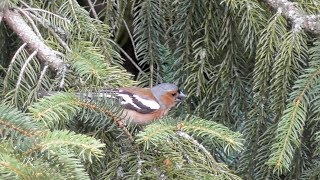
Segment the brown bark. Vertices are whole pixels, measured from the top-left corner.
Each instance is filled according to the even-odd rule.
[[[284,16],[290,21],[292,22],[294,30],[298,30],[303,29],[309,32],[316,34],[320,34],[320,27],[319,16],[317,15],[309,15],[295,6],[295,3],[285,0],[265,0],[266,3],[273,9],[279,12]]]
[[[25,21],[18,12],[13,11],[8,9],[5,9],[3,13],[3,19],[7,24],[19,37],[23,42],[27,43],[27,45],[28,49],[32,52],[34,51],[38,51],[36,56],[42,63],[47,64],[50,68],[51,69],[55,71],[60,71],[63,69],[64,63],[59,57],[57,57],[56,53],[41,40],[35,33],[32,29]]]

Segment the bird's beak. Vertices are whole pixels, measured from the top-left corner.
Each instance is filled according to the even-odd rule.
[[[180,92],[176,100],[179,102],[183,100],[187,97],[184,93]]]

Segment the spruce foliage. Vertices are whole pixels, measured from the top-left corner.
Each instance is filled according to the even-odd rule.
[[[320,179],[320,125],[319,121],[320,87],[320,54],[319,29],[307,27],[317,24],[320,11],[320,0],[300,0],[296,1],[278,0],[171,0],[113,0],[82,1],[78,0],[0,0],[0,179]],[[98,97],[86,98],[88,93],[103,89],[124,86],[152,86],[162,82],[173,82],[184,88],[189,97],[166,117],[146,126],[129,125],[125,127],[119,126],[120,103],[111,99]],[[26,40],[16,27],[23,24],[13,24],[7,16],[8,12],[14,13],[23,20],[28,28],[38,39]],[[126,71],[120,52],[139,72],[135,77]],[[132,54],[122,48],[125,43],[132,43]],[[56,59],[42,56],[44,49],[54,55]],[[32,49],[34,41],[42,45]]]

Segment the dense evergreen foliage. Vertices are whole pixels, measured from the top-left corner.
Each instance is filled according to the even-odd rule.
[[[58,0],[0,0],[0,179],[288,179],[320,179],[320,113],[319,109],[320,67],[319,17],[320,0],[215,0],[98,0],[94,1]],[[85,92],[124,86],[151,86],[163,82],[173,82],[184,88],[189,97],[166,117],[147,126],[118,127],[120,109],[117,102],[109,99],[94,98],[89,99],[76,96],[74,92]],[[136,72],[135,77],[122,66],[129,62]],[[62,91],[45,97],[40,94],[51,91]],[[130,45],[129,51],[123,47]]]

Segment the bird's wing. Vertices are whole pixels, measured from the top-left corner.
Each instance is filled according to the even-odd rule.
[[[120,88],[122,89],[104,90],[103,89],[103,93],[110,94],[115,97],[120,98],[120,102],[123,106],[126,109],[136,111],[143,114],[147,114],[152,113],[160,109],[160,107],[159,103],[155,100],[154,96],[150,93],[148,89],[142,88]]]

